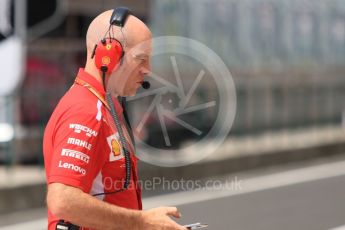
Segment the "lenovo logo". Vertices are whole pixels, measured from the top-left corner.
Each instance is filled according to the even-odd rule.
[[[72,170],[81,174],[84,175],[86,174],[86,170],[83,168],[79,166],[75,165],[74,164],[65,162],[59,161],[58,167],[60,168],[64,168],[70,170]]]

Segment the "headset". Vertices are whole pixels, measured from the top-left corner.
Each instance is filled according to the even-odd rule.
[[[91,58],[94,58],[95,64],[97,68],[102,72],[104,78],[106,73],[107,74],[112,72],[122,59],[125,53],[123,46],[120,41],[116,39],[114,35],[113,26],[117,26],[121,28],[121,34],[123,35],[122,29],[125,24],[128,17],[131,13],[129,9],[125,7],[118,7],[113,10],[110,20],[108,29],[101,40],[94,47]],[[105,81],[103,78],[103,83]]]
[[[108,104],[110,108],[110,113],[119,134],[119,138],[123,149],[125,159],[126,171],[126,176],[124,186],[122,189],[109,192],[105,193],[93,194],[93,196],[99,196],[101,195],[118,193],[127,189],[130,183],[131,167],[130,154],[128,150],[128,146],[118,116],[116,112],[111,94],[106,90],[105,81],[106,74],[113,72],[118,65],[122,63],[123,57],[125,53],[121,42],[114,38],[113,26],[118,26],[121,30],[125,24],[128,17],[131,13],[129,9],[125,7],[118,7],[113,10],[110,20],[108,29],[104,36],[95,46],[92,56],[95,60],[95,64],[98,69],[102,72],[103,84],[104,89],[106,93],[105,97]],[[126,112],[124,107],[124,112],[126,122],[128,126],[130,126],[128,117]],[[124,97],[118,97],[119,100],[123,107],[125,106]],[[131,133],[131,130],[128,131]]]
[[[118,7],[114,9],[109,22],[109,27],[101,40],[95,46],[93,50],[91,58],[94,58],[95,65],[99,70],[102,74],[103,86],[106,93],[106,100],[110,108],[110,112],[119,134],[120,141],[124,152],[126,164],[126,179],[124,189],[127,189],[130,179],[130,161],[127,143],[125,138],[123,132],[120,122],[113,103],[111,94],[106,90],[105,82],[106,74],[113,72],[118,65],[121,64],[125,53],[123,46],[120,41],[116,39],[114,35],[113,26],[119,26],[125,42],[125,38],[122,29],[125,24],[128,17],[131,13],[127,7]],[[120,98],[120,103],[124,106],[124,98]],[[125,115],[126,122],[129,124],[127,113]],[[94,196],[104,195],[109,193],[94,194]]]
[[[109,27],[102,39],[95,45],[92,54],[91,58],[94,58],[96,67],[102,72],[103,78],[103,85],[105,89],[105,75],[110,73],[114,71],[118,64],[122,64],[123,58],[125,54],[124,47],[119,40],[116,39],[114,35],[113,26],[117,26],[121,28],[121,32],[125,42],[125,37],[122,31],[123,26],[124,26],[129,15],[131,15],[131,11],[126,7],[118,7],[114,9],[110,19]],[[147,81],[143,81],[142,88],[146,89],[150,89],[150,83]]]

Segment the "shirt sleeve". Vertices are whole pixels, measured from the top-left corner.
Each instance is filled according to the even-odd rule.
[[[50,172],[47,176],[48,183],[57,182],[79,188],[85,192],[89,191],[92,185],[92,183],[104,163],[104,160],[101,153],[98,153],[98,146],[104,144],[102,138],[102,120],[96,119],[96,115],[89,112],[84,113],[80,110],[73,108],[65,113],[59,120],[56,125],[53,135],[53,150],[52,152],[53,156],[51,161]]]

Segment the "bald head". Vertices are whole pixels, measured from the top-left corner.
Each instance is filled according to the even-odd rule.
[[[124,47],[124,49],[129,49],[139,43],[150,39],[152,35],[148,27],[139,19],[133,15],[129,15],[123,28],[121,33],[121,28],[117,26],[112,26],[111,31],[114,32],[113,34],[116,39],[119,40]],[[107,32],[109,28],[110,23],[110,19],[113,12],[113,10],[109,10],[102,13],[95,18],[91,23],[88,29],[86,37],[86,42],[88,57],[90,57],[95,45],[102,39]]]

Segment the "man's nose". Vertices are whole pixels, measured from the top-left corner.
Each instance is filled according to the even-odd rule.
[[[140,71],[143,75],[147,75],[151,73],[151,69],[150,66],[146,66],[148,67],[142,67]]]

